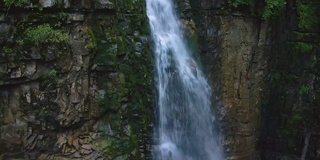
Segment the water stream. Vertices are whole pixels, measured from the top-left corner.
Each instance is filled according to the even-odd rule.
[[[211,107],[211,90],[206,79],[201,70],[198,63],[194,59],[186,46],[180,24],[180,20],[175,16],[172,0],[147,0],[147,15],[149,19],[152,37],[154,44],[154,48],[156,71],[155,76],[158,94],[158,121],[155,130],[154,138],[158,140],[153,148],[153,160],[223,160],[223,152],[215,126],[215,119]]]

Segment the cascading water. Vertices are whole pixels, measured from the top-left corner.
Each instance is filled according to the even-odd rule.
[[[147,14],[155,47],[156,83],[158,91],[158,116],[159,121],[155,133],[155,139],[158,139],[157,145],[153,149],[153,159],[158,160],[223,160],[223,153],[221,145],[219,141],[218,135],[214,128],[214,117],[211,110],[211,104],[210,100],[211,94],[211,90],[203,74],[198,65],[188,50],[183,40],[184,39],[182,31],[180,30],[179,21],[174,13],[173,6],[171,0],[147,0]]]

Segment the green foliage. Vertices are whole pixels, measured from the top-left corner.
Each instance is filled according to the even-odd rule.
[[[296,83],[299,77],[293,74],[288,73],[286,72],[276,71],[272,73],[271,72],[269,79],[272,85],[281,85],[283,83]]]
[[[88,43],[85,47],[85,48],[90,49],[96,49],[97,41],[97,39],[95,35],[92,30],[93,29],[89,27],[87,31],[90,37],[91,41],[91,42]]]
[[[265,0],[266,5],[265,6],[262,13],[262,18],[266,20],[266,19],[271,18],[276,16],[283,11],[284,8],[286,3],[285,0]]]
[[[40,88],[42,88],[44,90],[50,90],[56,87],[58,78],[57,75],[57,71],[55,69],[51,69],[48,74],[43,77],[43,80],[41,84],[40,83]]]
[[[315,13],[315,11],[311,4],[301,0],[297,2],[297,6],[296,7],[298,15],[298,26],[299,28],[305,30],[309,30],[313,28],[317,22],[317,18],[318,18]]]
[[[293,35],[300,41],[304,41],[306,39],[314,39],[317,35],[314,33],[307,33],[303,32],[293,31]]]
[[[281,74],[279,72],[275,72],[271,74],[270,79],[271,83],[275,84],[279,83],[279,82],[281,78]]]
[[[232,6],[236,7],[241,6],[253,6],[254,4],[254,0],[229,0],[229,2]]]
[[[285,141],[289,147],[290,148],[296,146],[295,141],[295,140],[301,136],[302,126],[303,128],[304,120],[300,113],[294,113],[294,114],[288,117],[287,117],[285,125],[284,123],[284,128],[280,129],[280,133],[286,141]]]
[[[2,49],[2,50],[5,54],[9,54],[13,52],[12,48],[8,47],[9,46],[4,46]]]
[[[130,151],[131,153],[134,148],[134,145],[131,144],[129,139],[126,137],[109,136],[111,135],[104,137],[105,139],[99,141],[97,145],[99,149],[103,151],[105,157],[109,158],[107,159],[112,159],[117,160],[115,159],[122,160],[130,159],[129,157]]]
[[[259,15],[261,14],[262,18],[262,19],[266,20],[266,19],[274,17],[280,14],[284,9],[286,2],[285,0],[265,0],[265,5],[262,11]],[[247,6],[252,7],[254,6],[255,0],[229,0],[228,2],[234,7]]]
[[[64,0],[53,0],[53,6],[58,7],[63,7],[64,5]]]
[[[188,48],[192,51],[194,52],[192,53],[200,53],[200,50],[198,44],[198,38],[199,38],[197,33],[195,32],[191,32],[191,34],[186,37],[186,41]]]
[[[94,61],[97,65],[97,71],[102,72],[101,76],[97,80],[97,85],[104,90],[97,97],[99,105],[99,112],[103,113],[107,112],[112,114],[107,116],[105,120],[101,121],[101,130],[106,129],[103,133],[106,133],[101,140],[97,141],[98,147],[107,159],[119,160],[120,159],[141,159],[141,154],[147,155],[148,151],[143,148],[147,145],[144,140],[144,134],[149,134],[152,130],[149,124],[152,120],[152,87],[150,83],[152,78],[152,73],[151,58],[149,42],[146,37],[132,36],[133,31],[138,31],[142,35],[148,35],[143,31],[144,26],[148,26],[144,19],[138,21],[130,16],[122,17],[125,23],[112,23],[119,19],[112,18],[102,21],[95,16],[88,20],[90,26],[86,30],[90,38],[85,47],[96,55]],[[104,122],[108,122],[110,127],[111,132],[107,128]],[[110,72],[116,71],[115,74]]]
[[[313,68],[315,67],[318,61],[317,57],[315,56],[317,55],[312,55],[311,58],[311,62],[310,67]]]
[[[94,49],[95,46],[93,42],[88,43],[85,47],[85,48],[90,49]]]
[[[9,7],[9,6],[13,5],[17,7],[22,7],[28,4],[28,0],[4,0],[5,6]]]
[[[118,52],[118,48],[117,44],[112,44],[110,48],[108,48],[105,50],[103,50],[103,47],[97,47],[97,49],[100,53],[104,53],[102,54],[98,55],[96,61],[98,63],[99,63],[112,66],[115,65],[117,52]]]
[[[310,44],[302,42],[291,42],[289,43],[291,48],[292,48],[294,52],[299,53],[306,53],[304,54],[308,53],[311,53],[313,49],[313,46]]]
[[[301,86],[298,92],[300,95],[305,95],[309,93],[310,91],[310,87],[305,85],[304,85],[302,86]]]
[[[52,28],[49,24],[42,24],[44,25],[40,25],[34,28],[30,28],[26,30],[26,37],[29,42],[33,43],[38,46],[41,44],[52,43],[67,43],[69,42],[69,38],[67,34],[64,31]]]
[[[48,78],[53,79],[55,79],[57,76],[57,71],[54,69],[50,70],[50,71],[48,75]]]

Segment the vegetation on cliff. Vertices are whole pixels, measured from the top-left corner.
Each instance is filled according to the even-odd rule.
[[[1,133],[5,132],[16,137],[11,141],[11,137],[7,138],[0,134],[0,144],[6,144],[0,150],[0,160],[4,157],[10,158],[18,153],[20,157],[27,156],[37,159],[56,158],[97,159],[103,157],[107,159],[146,159],[150,156],[148,147],[150,142],[152,114],[152,92],[151,88],[152,76],[152,63],[148,35],[148,29],[145,16],[144,1],[116,1],[108,2],[101,0],[53,1],[49,0],[39,1],[11,0],[0,0],[0,127]],[[14,99],[10,103],[6,99]],[[13,104],[17,108],[10,108]],[[7,128],[16,128],[14,131]]]
[[[268,66],[268,75],[270,83],[266,86],[264,94],[268,95],[264,98],[261,113],[263,117],[263,122],[259,146],[261,150],[262,157],[272,159],[277,157],[270,158],[272,154],[271,152],[297,156],[303,159],[318,159],[320,153],[317,151],[319,140],[319,127],[320,119],[317,113],[319,112],[319,99],[320,95],[319,88],[320,73],[319,62],[320,57],[319,52],[319,7],[319,2],[314,0],[228,0],[228,6],[222,9],[230,16],[234,16],[233,21],[237,15],[243,19],[248,16],[255,19],[259,30],[269,24],[272,28],[272,39],[269,45],[273,48],[265,55],[269,57]],[[236,30],[231,31],[236,33]]]
[[[264,124],[268,127],[272,128],[278,132],[272,133],[269,132],[261,134],[268,138],[278,136],[278,141],[274,137],[275,142],[265,142],[265,149],[273,150],[284,153],[298,156],[302,159],[309,158],[311,159],[317,157],[317,149],[318,145],[311,141],[317,141],[317,134],[319,131],[319,126],[320,118],[313,113],[319,111],[318,101],[319,97],[319,91],[317,87],[320,79],[319,57],[319,20],[318,5],[315,1],[309,0],[298,0],[296,1],[286,0],[286,6],[282,9],[281,14],[276,15],[271,22],[275,23],[274,26],[274,33],[280,35],[275,35],[275,41],[274,50],[271,55],[272,61],[270,64],[271,73],[270,74],[270,94],[266,103],[266,117],[266,123],[278,123],[277,125],[273,124]],[[272,144],[278,146],[272,149],[267,146]]]

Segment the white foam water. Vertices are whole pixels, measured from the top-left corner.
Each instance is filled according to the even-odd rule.
[[[174,12],[173,4],[171,0],[147,0],[147,13],[151,30],[151,33],[154,44],[154,49],[156,72],[155,76],[158,95],[158,121],[155,130],[154,138],[157,139],[157,143],[152,152],[154,160],[223,160],[223,152],[218,133],[215,128],[215,119],[211,107],[211,89],[198,64],[190,53],[184,42],[184,38],[179,21]]]

